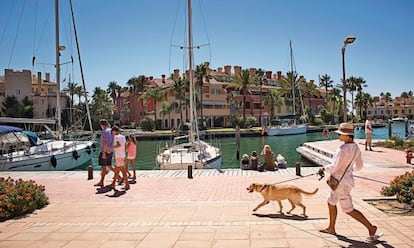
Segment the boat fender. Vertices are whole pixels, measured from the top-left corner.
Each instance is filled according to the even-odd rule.
[[[92,151],[90,146],[87,146],[86,149],[86,151],[88,155],[91,154],[91,150]]]
[[[72,153],[73,158],[76,160],[77,160],[80,156],[76,150],[75,149]]]
[[[329,129],[325,127],[322,132],[322,136],[325,138],[328,138],[329,136]]]
[[[52,155],[50,162],[53,167],[56,168],[57,164],[57,160],[55,156],[56,155]]]

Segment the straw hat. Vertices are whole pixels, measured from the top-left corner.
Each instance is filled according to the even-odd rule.
[[[346,135],[354,135],[354,128],[352,124],[348,123],[341,123],[338,129],[339,130],[333,131],[339,134]]]
[[[249,157],[249,155],[247,154],[243,154],[242,158],[244,159],[248,159]]]

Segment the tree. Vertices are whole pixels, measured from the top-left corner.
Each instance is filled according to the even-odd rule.
[[[283,102],[281,96],[282,92],[276,89],[271,89],[273,90],[270,90],[268,95],[265,96],[264,102],[270,106],[270,120],[273,120],[275,117],[275,107],[282,105]]]
[[[170,103],[166,101],[163,101],[162,104],[162,106],[160,110],[160,114],[163,116],[168,115],[168,121],[169,125],[168,128],[171,128],[171,116],[170,114],[172,110],[173,110],[176,105],[176,103]]]
[[[13,96],[6,96],[6,97],[2,104],[2,114],[3,112],[6,117],[21,117],[21,114],[23,110],[23,106],[22,103],[20,103],[16,96],[12,95]]]
[[[333,103],[332,121],[332,123],[335,123],[335,118],[336,108],[337,102],[340,107],[341,100],[342,102],[341,89],[336,87],[332,89],[330,93],[329,101],[332,101]]]
[[[158,100],[162,98],[165,94],[165,90],[160,87],[153,87],[155,88],[148,87],[146,91],[143,93],[142,98],[145,99],[153,99],[154,103],[154,113],[155,129],[159,128],[158,127],[157,116],[157,104]]]
[[[114,104],[115,102],[115,100],[118,95],[120,90],[121,90],[121,86],[115,81],[110,81],[108,84],[107,93],[109,94],[113,101]]]
[[[185,100],[185,93],[184,95],[185,87],[185,81],[180,77],[175,78],[174,75],[174,74],[170,75],[174,82],[171,88],[175,97],[179,102],[180,120],[181,123],[179,124],[182,124],[183,118],[183,110],[182,106],[183,104],[183,100]]]
[[[265,75],[265,71],[259,68],[256,72],[255,78],[256,77],[255,83],[259,88],[259,100],[260,104],[259,113],[259,117],[260,125],[263,125],[262,120],[262,111],[263,107],[262,103],[263,101],[262,96],[262,92],[263,84],[267,81]]]
[[[404,111],[405,116],[407,117],[406,106],[406,99],[409,98],[408,92],[405,92],[405,91],[401,93],[400,97],[404,98],[403,99]]]
[[[381,98],[383,98],[385,102],[387,110],[387,119],[391,118],[390,117],[389,114],[390,116],[389,109],[389,102],[392,98],[391,97],[391,93],[387,92],[385,93],[381,92],[380,94]]]
[[[199,88],[200,104],[200,109],[201,125],[201,129],[205,128],[204,127],[203,105],[203,90],[204,80],[208,83],[211,77],[209,76],[208,71],[209,68],[204,64],[201,64],[196,66],[195,73],[194,72],[195,85]]]
[[[28,96],[25,96],[22,100],[22,110],[21,117],[26,118],[33,118],[33,101],[30,100]]]
[[[306,96],[308,100],[308,106],[311,106],[311,100],[310,102],[311,97],[315,96],[319,96],[320,94],[320,93],[316,85],[312,82],[303,82],[300,84],[301,90],[301,92],[305,98]]]
[[[99,87],[95,87],[94,92],[92,96],[92,102],[91,107],[93,119],[97,122],[101,119],[113,120],[112,119],[112,117],[114,109],[114,105],[112,101],[109,97],[105,90]]]
[[[73,112],[74,100],[74,96],[76,93],[76,89],[77,91],[78,84],[77,84],[73,82],[68,82],[66,90],[70,91],[69,92],[70,98],[69,108],[70,106],[69,116],[70,114],[69,120],[70,118],[70,124],[74,123],[73,122]]]
[[[140,93],[144,92],[145,85],[147,82],[147,78],[143,75],[141,75],[137,77],[133,77],[128,80],[126,84],[130,87],[131,104],[132,108],[132,118],[135,123],[136,121],[136,115],[135,117],[136,109],[136,104],[138,99],[141,99],[142,106],[144,106],[144,102],[143,104],[144,99],[138,96]],[[144,114],[144,111],[142,111],[142,118]]]
[[[243,126],[245,129],[246,125],[246,96],[248,91],[248,87],[253,84],[254,84],[254,77],[251,77],[250,72],[248,69],[243,69],[245,70],[242,70],[241,74],[236,76],[228,85],[227,88],[235,88],[242,92],[243,94]]]
[[[320,80],[319,87],[321,87],[325,88],[325,107],[327,110],[327,105],[329,97],[328,98],[329,90],[333,87],[333,83],[335,83],[331,79],[329,75],[326,74],[322,76]]]

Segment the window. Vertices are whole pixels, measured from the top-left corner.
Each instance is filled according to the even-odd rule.
[[[214,95],[218,95],[219,93],[219,89],[214,89],[213,92]]]

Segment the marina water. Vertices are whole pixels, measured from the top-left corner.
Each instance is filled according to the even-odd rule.
[[[321,132],[309,133],[296,135],[278,136],[243,137],[240,140],[240,148],[239,159],[245,153],[250,155],[254,149],[259,155],[265,144],[270,145],[276,157],[279,153],[284,156],[288,163],[288,167],[294,167],[296,162],[300,162],[301,166],[315,166],[311,162],[303,158],[296,152],[296,148],[306,142],[325,140]],[[141,140],[137,139],[137,156],[135,161],[137,170],[151,170],[155,168],[156,160],[156,156],[160,147],[165,147],[167,140]],[[228,137],[224,138],[219,138],[216,140],[211,140],[212,143],[217,143],[222,150],[223,162],[222,168],[239,168],[239,160],[237,160],[236,141],[234,137]],[[392,134],[400,137],[404,137],[405,130],[404,123],[392,123]],[[382,128],[375,128],[373,134],[373,139],[387,139],[388,135],[388,130],[387,126]],[[355,129],[355,139],[365,139],[365,134],[362,128],[361,130]],[[100,168],[97,164],[97,152],[92,161],[94,170],[100,170]],[[332,138],[337,138],[337,135],[331,135]]]

